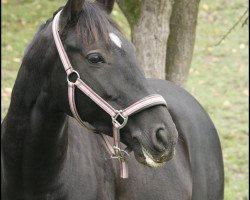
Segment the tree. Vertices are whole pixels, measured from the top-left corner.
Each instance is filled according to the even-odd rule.
[[[191,63],[195,39],[195,32],[196,28],[199,2],[199,0],[154,0],[156,1],[148,0],[117,0],[117,2],[127,19],[130,25],[131,31],[131,38],[136,48],[137,56],[139,64],[143,69],[147,77],[151,77],[171,80],[179,85],[184,86],[186,82]]]

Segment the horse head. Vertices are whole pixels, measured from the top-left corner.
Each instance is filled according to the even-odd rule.
[[[149,85],[147,80],[141,71],[137,63],[134,45],[124,37],[116,24],[109,15],[113,7],[114,1],[85,2],[84,0],[68,0],[67,4],[63,7],[60,15],[59,32],[64,48],[73,67],[79,74],[82,80],[103,99],[116,109],[120,110],[125,108],[146,96],[157,93]],[[158,105],[143,110],[130,116],[125,127],[121,129],[121,141],[133,150],[136,158],[139,162],[152,167],[157,167],[173,157],[178,135],[175,125],[166,106]],[[48,59],[53,61],[50,67],[50,75],[53,97],[55,99],[57,110],[66,114],[72,116],[68,101],[66,75],[50,33],[48,37],[52,42],[48,51],[50,54]],[[104,133],[108,135],[112,133],[112,122],[110,116],[86,95],[77,89],[75,90],[75,102],[80,118],[92,125],[95,129],[95,133]],[[76,74],[69,78],[74,79]],[[47,27],[51,28],[51,25]]]

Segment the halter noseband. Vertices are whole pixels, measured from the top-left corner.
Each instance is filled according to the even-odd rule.
[[[167,105],[165,100],[161,95],[155,94],[147,96],[136,102],[130,106],[122,110],[118,110],[114,108],[107,102],[97,94],[85,83],[81,80],[78,72],[74,70],[71,64],[64,48],[58,32],[59,30],[59,19],[61,11],[59,11],[54,18],[52,26],[53,35],[56,46],[62,63],[64,67],[65,71],[67,75],[68,89],[68,95],[69,105],[72,113],[74,117],[82,126],[86,126],[80,117],[77,111],[75,103],[75,86],[84,93],[106,112],[111,116],[113,127],[113,136],[114,144],[112,145],[109,140],[107,135],[103,134],[102,133],[102,137],[105,143],[107,148],[111,154],[111,158],[118,159],[120,162],[120,174],[121,178],[128,178],[128,173],[127,158],[129,157],[129,153],[127,151],[120,148],[120,129],[124,127],[126,124],[129,116],[138,112],[146,108],[157,105]],[[69,76],[74,73],[78,76],[75,82],[71,82],[69,79]]]

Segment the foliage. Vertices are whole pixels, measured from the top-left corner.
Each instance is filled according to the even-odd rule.
[[[232,32],[220,46],[214,46],[246,9],[243,5],[247,5],[244,0],[234,1],[218,0],[220,1],[212,0],[205,2],[201,2],[197,30],[197,36],[192,65],[188,79],[187,88],[201,103],[209,113],[217,128],[221,139],[223,149],[225,169],[225,200],[239,200],[248,199],[248,126],[248,75],[248,51],[247,53],[248,46],[247,27],[238,27]],[[41,22],[45,22],[48,17],[52,17],[54,11],[66,2],[57,0],[53,1],[45,0],[41,1],[37,0],[3,0],[2,29],[2,109],[1,117],[3,118],[6,114],[9,103],[9,98],[25,48],[31,40],[38,26]],[[120,12],[116,5],[112,14],[119,23],[123,29],[125,34],[129,36],[130,32],[127,22]]]
[[[141,0],[128,0],[124,1],[118,0],[117,1],[119,5],[122,9],[126,15],[128,21],[132,28],[134,24],[136,24],[139,18],[140,14],[141,6],[141,2],[142,4]]]

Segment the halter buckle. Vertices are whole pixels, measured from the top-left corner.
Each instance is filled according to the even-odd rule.
[[[123,128],[126,124],[128,120],[128,117],[123,116],[122,114],[122,110],[119,110],[115,116],[113,117],[112,118],[112,122],[117,129],[119,129]],[[117,121],[119,120],[124,120],[121,122]]]

